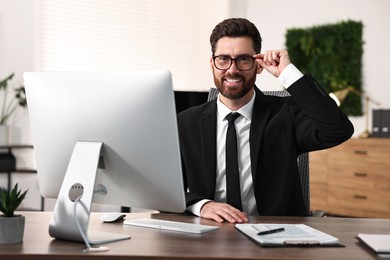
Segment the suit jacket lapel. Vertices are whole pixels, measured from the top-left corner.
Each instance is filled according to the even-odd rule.
[[[201,130],[201,135],[202,133],[201,139],[203,150],[201,154],[204,158],[207,173],[208,183],[207,181],[208,189],[211,193],[210,195],[214,197],[215,193],[216,177],[216,143],[217,109],[216,98],[214,101],[210,102],[208,107],[205,110],[203,116],[199,119],[199,123]]]
[[[250,149],[251,161],[252,175],[253,181],[255,184],[257,174],[256,174],[258,166],[258,161],[262,140],[264,133],[265,127],[271,112],[270,107],[266,105],[264,98],[264,94],[256,87],[255,88],[256,94],[254,106],[253,110],[249,141],[250,141]]]

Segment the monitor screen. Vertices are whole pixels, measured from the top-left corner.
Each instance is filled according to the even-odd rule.
[[[99,166],[96,172],[96,180],[92,180],[94,190],[103,188],[105,192],[93,192],[93,202],[174,212],[184,212],[185,204],[174,96],[171,75],[168,71],[110,71],[88,72],[24,72],[24,80],[34,149],[41,194],[45,197],[57,198],[62,187],[70,197],[72,187],[86,185],[83,179],[95,174],[82,170],[89,160],[81,155],[76,155],[75,148],[77,143],[102,143],[99,153]],[[63,180],[68,171],[72,171],[73,177],[64,189]],[[76,157],[78,170],[74,171],[70,164],[71,156]]]

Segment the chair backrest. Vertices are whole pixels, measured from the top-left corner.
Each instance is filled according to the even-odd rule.
[[[308,153],[304,153],[300,155],[299,155],[297,159],[302,190],[303,195],[306,207],[308,211],[307,213],[310,214],[310,193],[309,170],[309,157]],[[278,96],[282,97],[289,96],[291,95],[285,90],[282,90],[280,91],[264,91],[262,92],[266,95]],[[211,88],[209,92],[208,98],[208,102],[214,99],[218,96],[219,91],[215,88]]]

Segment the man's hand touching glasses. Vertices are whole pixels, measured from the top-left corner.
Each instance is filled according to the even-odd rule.
[[[291,63],[289,55],[287,51],[285,50],[269,50],[262,54],[256,54],[253,56],[259,64],[271,74],[276,77],[280,77],[279,76],[284,69]]]

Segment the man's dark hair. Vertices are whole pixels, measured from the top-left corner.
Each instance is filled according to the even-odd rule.
[[[212,55],[215,55],[216,45],[219,39],[226,36],[229,37],[238,37],[247,36],[251,38],[253,42],[253,46],[256,53],[260,53],[261,49],[262,39],[258,30],[254,24],[248,20],[244,18],[231,18],[225,20],[218,24],[216,26],[211,33],[210,40]]]

